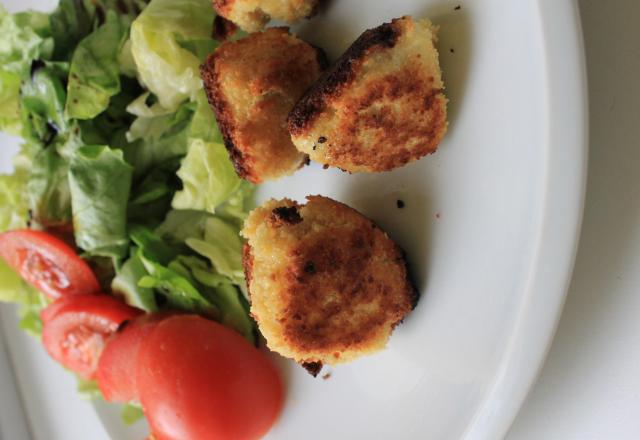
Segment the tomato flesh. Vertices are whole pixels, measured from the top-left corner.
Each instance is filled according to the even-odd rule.
[[[182,315],[169,318],[157,324],[144,340],[138,354],[137,381],[141,402],[153,433],[158,440],[211,439],[228,439],[241,440],[258,439],[268,431],[277,418],[283,404],[283,387],[276,370],[267,357],[236,332],[217,323],[197,316]]]
[[[7,232],[0,234],[0,257],[26,281],[52,299],[56,299],[62,296],[81,294],[94,294],[100,292],[100,287],[96,277],[85,261],[80,258],[70,246],[61,240],[44,232],[24,229]]]
[[[128,322],[124,328],[116,332],[109,340],[98,362],[96,379],[105,401],[124,403],[134,401],[140,401],[136,379],[137,356],[142,342],[159,321],[172,315],[165,313],[155,313],[140,316]]]
[[[94,377],[98,361],[108,338],[114,333],[123,322],[136,317],[143,312],[127,305],[113,297],[106,295],[74,295],[60,298],[42,311],[41,316],[43,324],[42,341],[48,353],[57,361],[86,379],[90,379]]]

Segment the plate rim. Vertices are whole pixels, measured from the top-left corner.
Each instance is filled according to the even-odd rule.
[[[578,1],[560,2],[553,0],[537,0],[539,24],[542,28],[542,47],[547,86],[547,176],[539,235],[537,254],[532,264],[530,281],[516,320],[515,328],[510,337],[495,378],[479,408],[462,437],[466,439],[496,439],[505,437],[538,378],[553,342],[573,275],[580,237],[585,201],[588,164],[589,127],[588,120],[588,87],[584,41]],[[552,148],[559,142],[563,148]]]

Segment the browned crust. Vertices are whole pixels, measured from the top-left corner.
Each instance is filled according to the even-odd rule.
[[[214,0],[212,1],[213,7],[219,14],[223,15],[227,15],[232,7],[236,0]]]
[[[323,366],[322,362],[304,362],[300,364],[306,371],[314,377],[317,377],[321,370],[322,370]]]
[[[245,276],[247,286],[247,290],[249,297],[251,296],[250,287],[251,282],[253,278],[253,267],[254,261],[252,253],[251,247],[248,242],[243,245],[242,260],[242,264]]]
[[[276,227],[287,224],[292,225],[299,223],[303,220],[302,219],[296,206],[284,206],[282,207],[278,207],[273,209],[272,214],[272,225],[276,226]]]
[[[214,20],[213,25],[212,37],[217,40],[223,42],[227,40],[233,36],[239,29],[237,25],[232,22],[221,15],[216,15]]]
[[[204,63],[200,66],[200,70],[207,98],[215,114],[225,145],[238,176],[252,183],[262,183],[263,177],[255,167],[256,162],[260,162],[260,157],[242,148],[242,142],[236,143],[235,134],[239,128],[232,111],[232,107],[224,94],[223,79],[221,75],[224,75],[222,50],[225,45],[221,45],[215,52],[208,56]],[[327,61],[323,50],[299,40],[304,45],[313,49],[318,66],[300,66],[300,69],[311,69],[316,68],[318,73],[326,67]],[[274,82],[284,81],[285,75],[281,72],[273,72],[264,79]],[[289,27],[279,27],[271,28],[263,33],[278,31],[289,36]],[[298,169],[308,163],[308,156],[300,163]],[[288,134],[285,126],[282,133],[288,138]],[[296,151],[295,146],[291,143],[291,150]],[[298,94],[306,88],[306,82]],[[286,88],[291,86],[286,83],[282,87]],[[235,44],[238,42],[228,42],[224,44]],[[253,34],[246,38],[250,38],[259,34]],[[292,78],[298,78],[303,75],[297,75]],[[285,109],[283,116],[287,114]]]
[[[204,83],[204,88],[209,102],[215,113],[219,128],[223,137],[225,146],[229,153],[230,158],[239,177],[252,181],[257,179],[257,176],[252,176],[249,170],[244,167],[243,154],[234,144],[232,135],[234,128],[234,119],[230,109],[230,105],[226,100],[219,85],[218,76],[215,67],[217,56],[217,52],[210,54],[200,68],[201,76]]]
[[[288,116],[288,126],[290,133],[294,136],[304,132],[315,120],[325,108],[328,98],[338,93],[353,81],[355,66],[359,64],[367,52],[374,47],[391,48],[395,46],[400,33],[394,26],[395,20],[389,23],[385,23],[375,28],[365,31],[347,50],[337,61],[331,70],[327,71],[305,94],[294,107]]]
[[[291,252],[292,262],[288,272],[287,315],[282,322],[286,342],[301,351],[332,350],[337,358],[343,350],[355,347],[371,339],[385,323],[396,327],[416,305],[418,298],[417,291],[411,281],[404,251],[394,242],[374,223],[351,207],[334,201],[339,209],[345,209],[357,214],[359,218],[349,227],[338,227],[325,231],[323,236],[305,236]],[[370,278],[373,271],[381,268],[371,260],[383,256],[387,269],[390,264],[402,274],[396,285],[382,284],[379,278]],[[355,310],[361,305],[378,301],[377,314],[356,318],[357,326],[336,317],[344,311]],[[326,303],[326,295],[332,293],[332,289],[341,292],[334,302]],[[395,289],[392,296],[387,289]]]

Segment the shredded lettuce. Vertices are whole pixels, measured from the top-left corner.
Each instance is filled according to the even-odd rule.
[[[202,87],[199,71],[199,66],[205,55],[213,51],[217,44],[211,37],[211,32],[214,15],[210,0],[153,0],[133,23],[131,29],[131,50],[141,82],[153,93],[157,96],[162,107],[169,110],[175,110],[184,101],[194,97]]]
[[[69,168],[69,180],[71,191],[74,232],[77,245],[90,254],[120,259],[126,256],[129,244],[126,213],[132,178],[132,167],[124,161],[122,152],[103,146],[87,146],[78,150],[77,155],[71,160]]]

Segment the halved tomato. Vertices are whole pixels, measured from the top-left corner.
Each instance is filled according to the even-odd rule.
[[[96,375],[96,379],[105,401],[116,402],[124,402],[139,401],[139,396],[136,378],[137,356],[142,342],[155,326],[160,321],[172,315],[168,313],[155,313],[143,315],[129,321],[110,338],[99,360]]]
[[[53,300],[66,295],[89,294],[100,293],[100,287],[97,279],[86,262],[79,257],[71,247],[61,240],[44,232],[24,229],[7,232],[0,234],[0,255],[12,269],[19,273],[22,278]]]
[[[143,312],[131,307],[113,297],[106,295],[73,295],[60,298],[42,311],[41,316],[43,324],[42,341],[48,353],[57,361],[86,379],[93,378],[96,370],[98,361],[108,338],[115,333],[121,324],[139,315]]]
[[[144,339],[138,355],[137,378],[140,400],[156,440],[217,439],[249,440],[261,438],[272,426],[280,412],[283,401],[283,385],[276,370],[267,357],[236,332],[215,322],[193,315],[181,315],[162,320]]]

